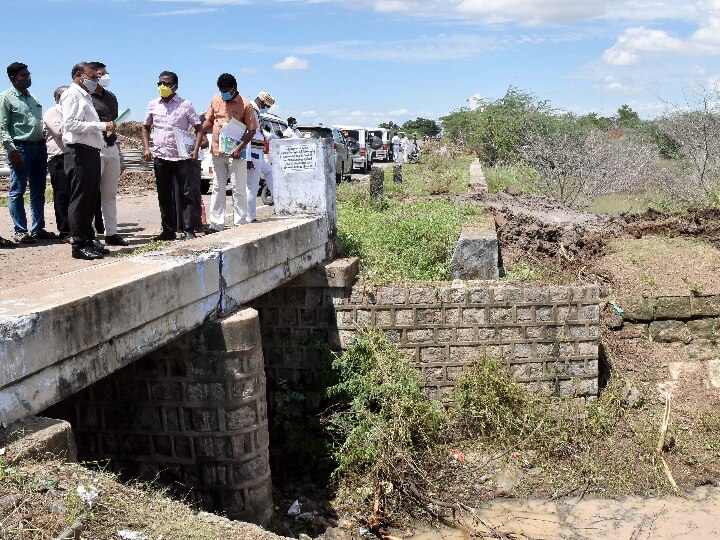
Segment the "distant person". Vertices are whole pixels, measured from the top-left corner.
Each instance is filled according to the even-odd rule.
[[[99,77],[97,71],[84,61],[73,66],[71,73],[73,84],[62,94],[60,102],[63,119],[63,138],[67,151],[64,155],[65,170],[70,183],[69,218],[73,258],[89,260],[100,259],[109,251],[97,241],[92,225],[93,217],[98,197],[101,173],[101,162],[100,151],[106,146],[102,132],[114,132],[116,128],[114,121],[104,122],[100,121],[92,102],[91,93],[97,89]]]
[[[400,160],[400,146],[401,140],[397,133],[391,138],[393,157],[393,161],[398,164]]]
[[[8,208],[14,227],[14,235],[13,240],[17,243],[33,243],[38,239],[54,239],[58,236],[45,230],[44,210],[47,166],[47,155],[46,142],[42,125],[42,106],[27,90],[31,85],[31,75],[26,64],[15,61],[6,68],[12,87],[0,94],[0,131],[10,170],[10,183],[8,197]],[[26,212],[24,205],[24,195],[28,187],[30,194],[30,210],[32,225],[28,233]],[[0,243],[0,247],[10,247],[4,238]]]
[[[128,242],[117,233],[117,193],[121,169],[120,151],[117,145],[117,135],[113,133],[102,132],[106,145],[101,151],[101,173],[99,201],[102,209],[102,219],[105,245],[128,246]],[[104,63],[100,62],[90,62],[91,67],[95,68],[99,77],[97,88],[91,94],[94,106],[101,121],[109,122],[115,120],[119,113],[118,101],[115,95],[107,89],[110,83],[110,76]],[[96,231],[98,230],[96,219]]]
[[[196,237],[195,230],[201,227],[200,200],[201,194],[200,177],[197,173],[196,161],[203,136],[200,120],[191,102],[177,95],[179,80],[174,72],[164,71],[158,76],[157,89],[160,97],[150,101],[147,107],[141,133],[143,145],[143,160],[153,161],[161,219],[162,232],[153,239],[160,241],[176,239],[177,216],[174,195],[175,188],[181,196],[182,223],[184,232],[183,239],[192,239]],[[181,157],[177,146],[174,128],[186,133],[194,132],[195,144],[188,157]],[[149,146],[151,136],[153,144],[152,153]]]
[[[224,229],[226,200],[226,182],[229,177],[231,181],[234,214],[233,221],[235,226],[243,225],[246,221],[248,210],[247,183],[247,163],[244,151],[259,127],[253,107],[248,99],[239,94],[235,77],[228,73],[222,73],[217,80],[218,93],[214,96],[205,115],[206,119],[202,129],[206,131],[212,128],[212,143],[211,147],[214,171],[209,220],[210,225],[206,233],[213,233]],[[245,125],[245,130],[240,139],[233,148],[221,148],[219,143],[221,128],[233,118]]]
[[[288,127],[283,133],[283,137],[292,139],[293,138],[303,138],[302,134],[297,128],[297,120],[293,117],[287,118]]]
[[[256,205],[261,173],[265,176],[266,185],[271,192],[273,187],[272,176],[272,168],[269,163],[265,160],[264,155],[265,141],[276,136],[271,133],[266,136],[262,129],[258,128],[255,132],[251,141],[250,155],[250,159],[247,164],[247,213],[246,222],[251,223],[257,221],[256,209]],[[259,127],[260,125],[260,113],[266,112],[271,106],[275,104],[275,100],[269,92],[261,91],[251,103]]]
[[[405,133],[401,132],[400,144],[400,148],[402,152],[403,156],[403,163],[407,163],[408,161],[408,147],[409,141]]]
[[[59,238],[63,240],[70,240],[70,227],[68,213],[70,194],[70,183],[64,168],[64,154],[67,150],[62,138],[62,113],[60,105],[60,99],[63,92],[68,89],[68,86],[59,86],[54,93],[55,105],[47,110],[43,117],[43,123],[44,129],[47,133],[47,149],[48,155],[47,166],[53,193],[54,209]]]

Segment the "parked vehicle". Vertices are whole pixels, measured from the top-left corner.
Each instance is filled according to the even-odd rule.
[[[270,113],[260,113],[260,128],[264,131],[266,135],[273,134],[282,139],[284,130],[287,129],[287,123],[279,117]],[[212,157],[208,147],[204,152],[204,156],[201,165],[201,189],[203,194],[209,193],[213,178],[213,170]],[[260,186],[258,194],[261,198],[264,204],[272,204],[272,195],[266,185],[264,177],[260,177]],[[269,152],[269,145],[266,140],[264,156],[267,161],[271,163],[271,158]],[[207,134],[210,145],[212,145],[212,132]],[[228,178],[226,183],[230,183],[230,178]]]
[[[335,168],[336,180],[338,183],[344,178],[348,178],[352,170],[352,160],[348,142],[341,132],[335,127],[319,125],[311,126],[300,126],[296,128],[302,133],[305,138],[324,139],[332,140],[335,152]]]
[[[373,150],[372,161],[390,161],[391,149],[389,152],[389,133],[387,129],[383,128],[368,128],[367,133],[370,140],[370,146]]]
[[[356,144],[350,144],[352,160],[352,169],[360,169],[361,172],[368,172],[372,164],[372,155],[373,151],[369,148],[367,137],[367,130],[361,127],[345,126],[336,126],[345,138],[356,142]]]

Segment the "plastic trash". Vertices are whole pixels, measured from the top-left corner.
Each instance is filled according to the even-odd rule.
[[[299,500],[296,500],[290,507],[287,512],[287,515],[292,516],[296,516],[300,514],[301,510],[301,506],[299,502]]]
[[[91,485],[86,486],[80,483],[77,488],[77,493],[82,503],[86,505],[89,508],[91,508],[93,503],[96,501],[99,496],[100,492],[97,488]]]
[[[118,530],[117,533],[121,539],[126,540],[148,540],[147,536],[139,532],[126,530]]]

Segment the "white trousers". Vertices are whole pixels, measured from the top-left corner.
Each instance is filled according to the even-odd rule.
[[[236,160],[226,156],[217,156],[213,155],[212,159],[214,172],[209,217],[210,226],[216,230],[223,230],[225,222],[226,194],[226,182],[230,177],[234,213],[233,222],[236,227],[246,222],[248,208],[247,187],[247,161],[240,159]]]
[[[407,146],[403,146],[402,148],[403,162],[406,163],[408,162],[408,148]]]
[[[121,162],[119,149],[117,145],[113,145],[102,149],[100,153],[101,161],[101,169],[100,190],[101,206],[106,237],[117,234],[117,193],[119,180],[121,172]]]
[[[400,161],[400,145],[398,144],[393,144],[393,158],[394,162],[399,163]]]
[[[247,190],[248,210],[247,221],[248,223],[256,219],[256,204],[260,180],[260,176],[264,175],[266,184],[272,193],[273,185],[272,166],[264,159],[263,149],[251,148],[252,162],[255,168],[247,170]],[[254,155],[260,155],[256,159]]]

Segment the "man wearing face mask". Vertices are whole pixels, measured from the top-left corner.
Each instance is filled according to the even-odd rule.
[[[0,94],[0,130],[3,144],[10,167],[10,187],[8,195],[8,207],[14,226],[14,242],[19,243],[34,243],[36,239],[52,239],[58,237],[53,233],[45,231],[44,210],[47,164],[47,154],[46,143],[42,125],[42,107],[27,89],[31,86],[31,77],[27,65],[15,61],[6,68],[12,87]],[[30,193],[30,210],[32,225],[28,233],[27,218],[24,205],[24,195],[28,186]],[[0,247],[15,247],[9,240],[0,238]]]
[[[174,189],[178,190],[181,196],[180,202],[184,234],[183,239],[192,239],[196,237],[195,230],[201,226],[200,203],[200,176],[196,174],[195,168],[203,133],[200,120],[190,101],[184,99],[176,94],[179,82],[177,75],[169,71],[163,71],[158,78],[157,86],[160,97],[149,102],[146,112],[141,134],[144,148],[143,158],[148,161],[153,160],[161,219],[162,232],[154,239],[159,240],[174,240],[177,223]],[[173,128],[186,132],[195,131],[195,145],[189,157],[182,157],[179,153]],[[150,138],[152,134],[153,150],[150,152]]]
[[[248,200],[246,223],[251,223],[256,221],[256,205],[260,179],[260,174],[264,175],[266,184],[271,193],[273,188],[272,166],[264,159],[265,141],[277,137],[270,132],[267,136],[259,126],[251,141],[250,158],[247,165],[247,202]],[[257,123],[260,127],[260,113],[265,113],[275,103],[275,99],[267,92],[261,91],[251,103],[253,107]]]
[[[101,172],[99,204],[101,206],[105,245],[128,246],[128,242],[117,233],[117,192],[121,169],[120,153],[117,144],[117,135],[113,133],[103,132],[106,147],[101,150]],[[110,82],[110,76],[104,63],[100,62],[89,62],[90,66],[95,69],[99,78],[97,88],[91,94],[94,106],[101,121],[108,122],[118,117],[118,102],[116,97],[111,91],[107,90]],[[96,209],[96,225],[97,223],[97,207]]]
[[[288,127],[283,133],[283,138],[302,138],[302,134],[297,128],[297,121],[294,117],[290,117],[287,119]]]
[[[234,213],[234,225],[239,226],[246,222],[248,209],[247,184],[247,162],[242,156],[244,149],[248,145],[259,126],[257,121],[255,112],[249,100],[238,93],[236,78],[227,72],[218,76],[217,85],[219,92],[212,99],[205,116],[204,131],[213,130],[211,151],[213,156],[214,177],[209,219],[210,225],[206,232],[210,234],[224,229],[226,200],[226,182],[229,177],[231,181]],[[229,155],[221,154],[219,145],[220,131],[223,125],[233,118],[247,126],[245,132]]]
[[[100,152],[106,145],[102,131],[114,133],[116,126],[113,121],[101,122],[93,105],[91,94],[97,89],[99,77],[89,63],[81,62],[72,67],[71,73],[73,84],[62,94],[60,103],[63,119],[63,138],[67,151],[64,156],[65,170],[70,183],[69,219],[73,258],[89,260],[101,259],[107,250],[96,240],[92,222],[99,192],[101,172],[101,161]]]

